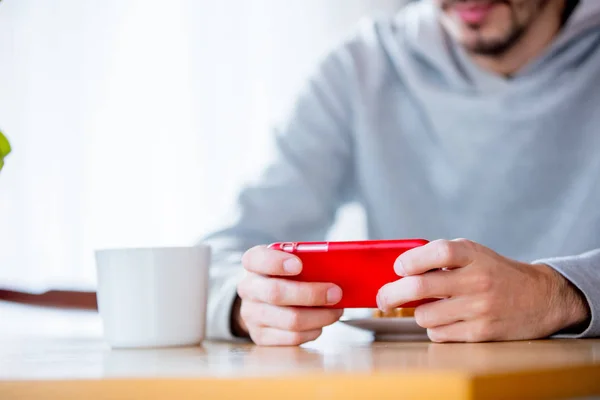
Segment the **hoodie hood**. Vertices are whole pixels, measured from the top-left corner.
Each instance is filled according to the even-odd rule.
[[[557,39],[557,45],[575,38],[589,30],[592,30],[600,28],[600,1],[594,0],[580,0],[580,1],[573,13],[563,28],[562,32]]]

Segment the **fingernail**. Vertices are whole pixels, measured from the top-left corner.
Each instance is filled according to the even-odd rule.
[[[406,272],[400,258],[397,258],[394,264],[394,270],[397,275],[402,276],[406,276]]]
[[[289,258],[283,262],[283,267],[286,272],[286,273],[293,274],[297,274],[301,272],[301,268],[302,268],[301,264],[299,260],[295,258]]]
[[[327,303],[331,305],[331,304],[335,304],[339,302],[341,300],[342,296],[342,292],[340,288],[338,287],[331,287],[327,292]]]

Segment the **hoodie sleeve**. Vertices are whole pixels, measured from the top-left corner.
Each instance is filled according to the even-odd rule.
[[[353,80],[350,73],[351,64],[344,47],[325,57],[300,93],[283,123],[275,132],[275,157],[256,182],[244,188],[239,194],[232,221],[202,240],[211,246],[213,254],[208,310],[207,337],[214,339],[235,339],[230,328],[231,309],[236,296],[237,286],[244,274],[240,261],[243,252],[253,246],[279,241],[296,241],[323,240],[350,186],[352,142],[349,125],[352,116],[350,100]]]
[[[561,274],[583,293],[588,303],[591,313],[591,319],[588,326],[582,331],[573,333],[561,332],[556,335],[556,337],[571,338],[583,338],[600,337],[600,248],[580,255],[540,260],[534,262],[538,264],[545,264],[553,268]]]

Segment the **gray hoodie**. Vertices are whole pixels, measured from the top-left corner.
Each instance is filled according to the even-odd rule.
[[[438,11],[432,0],[424,0],[408,6],[395,16],[369,19],[361,24],[354,34],[322,60],[283,123],[275,130],[277,157],[256,182],[242,190],[231,222],[204,239],[213,246],[214,258],[209,306],[208,337],[232,339],[229,323],[231,307],[242,272],[239,256],[251,246],[278,241],[323,240],[341,204],[351,201],[359,202],[365,210],[369,239],[420,237],[430,239],[463,237],[479,242],[506,256],[526,262],[545,262],[561,273],[585,294],[593,314],[589,327],[571,337],[600,336],[600,0],[582,0],[564,28],[544,54],[509,80],[479,68],[448,38],[438,23]]]

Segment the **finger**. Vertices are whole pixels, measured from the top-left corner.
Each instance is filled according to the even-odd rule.
[[[251,272],[264,275],[279,276],[291,276],[298,275],[302,269],[302,264],[299,258],[286,252],[270,249],[265,246],[256,246],[245,252],[242,258],[242,263],[245,269]]]
[[[446,268],[459,267],[467,266],[473,261],[478,245],[472,242],[463,239],[451,240],[453,241],[443,240],[433,241],[425,245],[410,250],[400,255],[396,260],[394,266],[395,272],[400,276],[409,276],[421,274],[431,270]]]
[[[404,277],[394,282],[386,284],[379,291],[377,297],[377,303],[379,308],[384,311],[399,307],[407,303],[419,300],[450,297],[468,293],[469,290],[464,273],[460,269],[449,271],[434,271],[421,275]]]
[[[334,309],[296,308],[292,307],[281,307],[263,303],[258,303],[250,302],[245,310],[243,311],[244,319],[247,323],[258,326],[277,328],[283,330],[300,332],[316,330],[332,324],[337,321],[341,316],[344,310]]]
[[[495,326],[487,320],[479,319],[478,320],[466,321],[462,321],[447,325],[428,329],[428,335],[431,340],[438,343],[457,342],[467,342],[471,343],[484,342],[498,340],[500,337]]]
[[[257,327],[250,330],[250,335],[255,344],[263,346],[297,346],[317,339],[323,331],[320,329],[302,332],[295,332],[266,327]]]
[[[253,301],[266,303],[279,306],[306,306],[311,307],[328,306],[336,304],[342,299],[342,290],[337,285],[328,283],[298,282],[289,280],[266,277],[254,274],[246,277],[239,285],[237,290],[239,295],[242,299],[248,299]]]
[[[454,297],[422,305],[415,309],[415,319],[418,325],[428,329],[447,325],[462,321],[470,321],[477,317],[478,315],[473,304],[473,300],[467,297]]]

